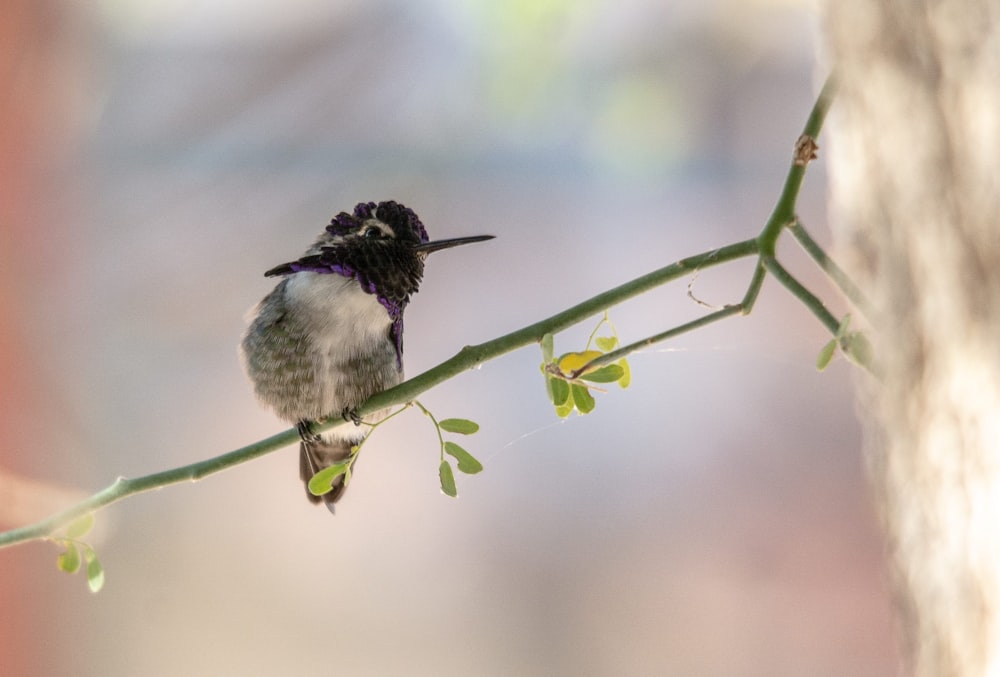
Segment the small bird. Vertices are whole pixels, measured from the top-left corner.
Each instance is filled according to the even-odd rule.
[[[494,238],[487,235],[429,241],[425,228],[414,211],[394,201],[358,203],[352,213],[340,212],[301,258],[269,269],[264,276],[283,278],[251,312],[252,319],[241,343],[241,357],[258,399],[284,420],[297,425],[300,435],[300,472],[310,502],[324,502],[332,513],[345,488],[343,474],[335,480],[332,490],[320,497],[309,492],[308,483],[314,473],[350,457],[353,448],[366,436],[357,426],[343,426],[319,435],[312,430],[315,421],[341,416],[360,424],[355,410],[373,395],[403,381],[403,312],[411,297],[418,290],[426,258],[431,252]],[[370,423],[386,417],[387,409],[368,417]]]

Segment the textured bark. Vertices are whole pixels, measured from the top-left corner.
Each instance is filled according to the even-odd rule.
[[[825,25],[832,56],[843,82],[827,143],[832,152],[833,210],[841,250],[853,259],[853,271],[871,294],[876,308],[874,340],[883,382],[865,387],[872,475],[891,549],[902,628],[914,674],[927,677],[987,675],[1000,672],[1000,189],[1000,6],[988,0],[829,0]]]

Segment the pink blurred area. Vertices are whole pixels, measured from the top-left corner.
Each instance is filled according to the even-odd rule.
[[[415,375],[468,345],[496,337],[671,261],[756,234],[770,211],[820,80],[815,17],[806,4],[753,2],[496,3],[402,2],[97,3],[91,9],[53,0],[13,3],[0,19],[0,175],[2,182],[0,444],[0,527],[39,518],[123,476],[139,476],[228,451],[285,428],[255,403],[235,353],[247,310],[271,288],[262,271],[300,254],[334,214],[364,200],[396,199],[417,210],[433,238],[492,232],[496,241],[436,255],[406,315],[406,371]],[[885,675],[899,672],[882,544],[866,487],[860,430],[853,411],[850,367],[840,361],[822,375],[812,365],[827,336],[808,312],[769,282],[754,313],[633,355],[631,388],[600,394],[594,413],[560,422],[545,398],[537,347],[519,350],[426,393],[421,400],[436,416],[474,418],[483,431],[464,442],[487,466],[482,475],[458,478],[460,498],[451,500],[438,490],[436,435],[420,413],[408,411],[370,440],[336,518],[304,501],[292,448],[202,481],[137,497],[99,514],[93,541],[108,573],[105,589],[92,596],[81,578],[56,571],[54,545],[38,542],[0,551],[0,674],[5,675],[652,675]],[[640,338],[704,313],[681,282],[611,310],[624,341]],[[719,305],[740,300],[750,271],[745,262],[700,274],[691,287],[699,300]],[[810,167],[799,216],[826,243],[824,165]],[[845,306],[790,242],[782,245],[790,266],[840,314]],[[599,318],[556,338],[557,351],[580,349]]]

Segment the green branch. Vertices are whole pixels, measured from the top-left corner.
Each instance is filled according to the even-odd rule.
[[[737,314],[747,314],[752,310],[767,272],[771,273],[811,310],[835,336],[839,324],[820,301],[788,273],[774,258],[777,239],[784,229],[795,222],[795,206],[808,162],[815,157],[816,140],[834,94],[835,86],[832,76],[821,91],[796,147],[794,160],[773,213],[758,236],[683,259],[592,297],[566,310],[495,339],[461,349],[456,355],[419,375],[371,397],[356,410],[363,417],[376,411],[413,401],[418,395],[466,370],[519,348],[538,342],[547,334],[555,334],[607,309],[693,272],[750,256],[758,256],[758,261],[742,301],[606,354],[585,368],[590,369],[605,361],[612,362],[636,350]],[[297,430],[293,428],[263,440],[207,460],[133,479],[120,478],[106,488],[84,500],[46,519],[24,527],[0,533],[0,548],[30,540],[51,537],[78,518],[133,495],[181,482],[195,481],[297,442],[299,438]],[[338,418],[324,421],[314,427],[318,433],[348,422]]]
[[[795,154],[779,199],[773,211],[758,238],[762,257],[774,257],[777,240],[783,229],[795,220],[796,204],[808,163],[815,158],[815,153],[818,148],[816,141],[836,93],[838,85],[835,75],[830,75],[823,86],[804,127],[801,135],[795,145]]]
[[[874,376],[878,377],[878,372],[871,355],[868,342],[861,332],[847,332],[848,317],[840,321],[830,312],[819,298],[811,292],[774,258],[765,258],[762,263],[770,273],[811,311],[830,332],[833,336],[835,341],[850,358]]]
[[[559,332],[611,307],[692,272],[751,255],[757,251],[754,239],[741,242],[683,259],[595,296],[553,316],[482,344],[465,347],[450,359],[394,387],[373,396],[356,410],[361,417],[392,406],[410,402],[422,393],[466,370],[519,348],[539,341],[544,334]],[[133,495],[181,482],[195,481],[297,442],[299,438],[297,430],[293,428],[261,441],[204,461],[133,479],[120,478],[108,487],[79,503],[44,520],[22,528],[0,533],[0,548],[28,540],[48,537],[75,519]],[[348,423],[338,418],[324,421],[313,427],[318,433]]]
[[[788,229],[810,257],[812,257],[857,309],[870,318],[874,317],[872,307],[865,296],[849,277],[833,260],[811,236],[806,230],[800,220],[796,218],[788,225]]]
[[[177,483],[197,481],[207,476],[245,462],[287,446],[299,440],[298,431],[293,428],[237,450],[196,463],[132,479],[120,477],[106,488],[76,504],[43,520],[27,526],[0,533],[0,548],[29,540],[49,537],[78,518],[130,496]]]
[[[808,237],[795,216],[797,200],[808,163],[816,157],[816,141],[836,93],[837,83],[835,75],[831,74],[825,83],[811,111],[801,134],[795,145],[793,160],[777,203],[760,234],[754,240],[741,243],[758,256],[758,261],[742,301],[737,304],[726,305],[720,310],[612,351],[590,361],[567,376],[572,378],[614,362],[639,349],[738,314],[749,315],[755,305],[771,262],[782,274],[781,282],[817,314],[829,329],[831,315],[819,300],[780,266],[774,257],[778,238],[785,228],[798,224],[795,235]],[[836,270],[847,288],[856,289],[847,277],[809,237],[815,249],[824,259],[815,259],[837,281],[831,270]],[[838,324],[834,319],[831,331],[836,335]],[[752,241],[756,246],[748,247]]]
[[[822,301],[803,285],[774,258],[767,257],[763,259],[763,265],[772,275],[809,309],[832,334],[836,335],[840,322],[825,306]]]

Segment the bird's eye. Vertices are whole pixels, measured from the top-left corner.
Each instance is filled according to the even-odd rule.
[[[372,240],[373,239],[379,239],[383,237],[383,233],[379,228],[375,227],[371,227],[364,231],[363,236],[366,239]]]

